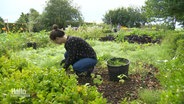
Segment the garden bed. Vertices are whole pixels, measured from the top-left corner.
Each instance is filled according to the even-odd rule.
[[[134,74],[130,74],[128,78],[124,83],[109,81],[108,69],[95,69],[94,73],[98,75],[101,75],[103,81],[102,84],[98,85],[95,85],[98,87],[98,91],[102,93],[103,93],[103,97],[107,99],[109,103],[116,104],[123,100],[122,99],[126,98],[130,101],[138,99],[138,90],[141,89],[149,89],[153,90],[160,89],[161,87],[159,83],[159,82],[155,76],[155,75],[158,71],[159,70],[151,65],[145,65],[145,67],[146,73],[142,74],[138,73]],[[91,80],[87,78],[83,78],[79,80],[79,83],[89,83],[92,85],[94,85],[92,80]]]

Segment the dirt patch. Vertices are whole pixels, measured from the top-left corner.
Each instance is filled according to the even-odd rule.
[[[155,75],[158,71],[159,70],[151,65],[145,65],[145,67],[147,71],[143,74],[138,73],[134,74],[130,74],[128,77],[128,78],[124,83],[109,81],[109,77],[107,69],[95,69],[94,73],[101,76],[103,81],[102,84],[98,85],[96,85],[98,89],[99,92],[103,93],[103,97],[107,99],[109,103],[116,104],[118,104],[123,98],[127,98],[129,101],[133,100],[138,99],[138,91],[140,88],[153,89],[160,89],[161,87],[159,83],[159,82],[155,76]],[[86,78],[82,78],[84,79],[79,79],[79,83],[90,83],[91,85],[95,85],[92,80],[93,79]]]
[[[107,35],[109,36],[101,37],[100,37],[99,41],[114,41],[115,39],[115,37],[111,35]]]

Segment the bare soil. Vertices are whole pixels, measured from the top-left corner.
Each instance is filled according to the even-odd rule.
[[[140,88],[151,89],[160,89],[161,87],[158,80],[155,76],[158,72],[158,69],[156,68],[152,65],[145,65],[145,73],[140,73],[130,74],[128,75],[128,79],[126,79],[124,83],[117,82],[111,81],[109,79],[108,70],[106,69],[95,69],[93,73],[94,73],[101,76],[103,81],[100,85],[97,85],[93,83],[93,79],[91,78],[79,78],[78,80],[80,84],[89,83],[92,85],[96,85],[98,89],[98,91],[102,93],[104,98],[106,98],[108,102],[109,103],[114,104],[118,104],[125,98],[127,98],[129,101],[138,99],[138,91]]]

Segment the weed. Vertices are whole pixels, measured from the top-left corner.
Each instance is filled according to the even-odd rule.
[[[159,90],[153,90],[147,89],[143,89],[139,91],[139,96],[142,101],[147,104],[155,104],[160,101],[160,97],[161,91]]]

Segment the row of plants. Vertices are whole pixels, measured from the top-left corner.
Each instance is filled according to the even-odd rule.
[[[16,33],[17,32],[23,32],[28,31],[27,25],[29,24],[24,23],[20,24],[22,23],[2,23],[4,24],[0,25],[0,33],[6,32],[10,32],[8,31]]]
[[[171,50],[167,52],[173,53],[175,53],[171,55],[174,55],[172,59],[164,62],[165,63],[160,63],[160,65],[158,65],[159,69],[160,69],[160,73],[159,78],[162,85],[164,89],[161,93],[161,99],[160,103],[168,103],[172,102],[174,104],[183,104],[184,102],[184,89],[183,85],[184,81],[183,77],[184,75],[184,53],[184,34],[183,32],[181,33],[179,32],[171,35],[172,38],[166,38],[173,44],[170,47]]]
[[[14,33],[10,32],[8,33],[4,33],[0,34],[0,45],[1,43],[0,50],[0,56],[6,53],[10,50],[11,51],[17,51],[21,50],[25,48],[27,48],[27,43],[32,42],[36,42],[37,46],[38,47],[43,48],[41,47],[46,47],[48,45],[52,45],[52,44],[48,37],[48,32],[44,31],[42,31],[38,33],[30,33],[26,32],[20,33]]]
[[[143,36],[148,36],[152,38],[152,40],[163,39],[161,38],[165,37],[165,31],[167,30],[156,30],[148,28],[142,29],[133,28],[129,28],[123,29],[123,28],[116,32],[113,31],[110,26],[106,25],[98,25],[96,26],[84,26],[80,27],[75,31],[73,31],[72,27],[69,26],[66,31],[68,35],[73,35],[81,37],[85,39],[100,39],[104,37],[109,38],[107,37],[112,38],[114,38],[112,39],[106,39],[109,40],[113,40],[115,39],[116,42],[121,42],[125,41],[125,37],[128,36],[132,35]]]

